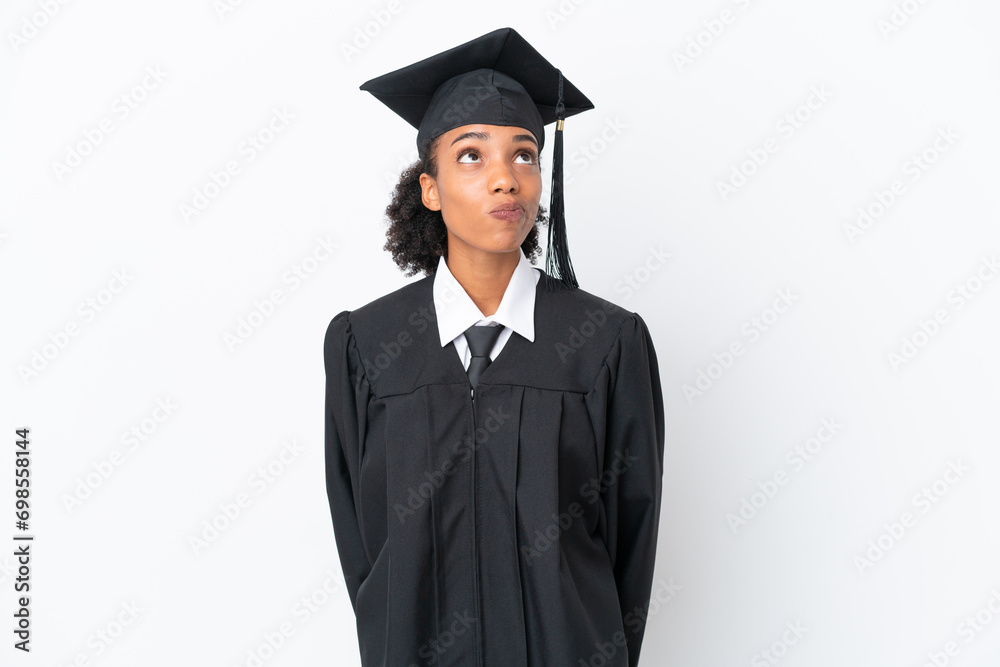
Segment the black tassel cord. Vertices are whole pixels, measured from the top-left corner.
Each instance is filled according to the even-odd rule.
[[[553,176],[549,212],[548,244],[546,254],[546,273],[557,279],[566,287],[572,289],[579,286],[570,260],[565,217],[563,190],[563,123],[565,116],[565,107],[563,99],[563,76],[559,70],[558,100],[556,107],[557,120],[554,141],[552,172]]]

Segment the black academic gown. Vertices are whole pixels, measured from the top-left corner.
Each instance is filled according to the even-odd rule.
[[[656,357],[648,330],[641,317],[583,290],[545,289],[556,281],[543,272],[536,286],[534,342],[514,332],[480,379],[472,399],[467,375],[452,343],[441,347],[432,296],[433,276],[427,276],[355,310],[338,313],[329,324],[324,346],[326,376],[325,443],[327,489],[341,566],[356,617],[362,664],[366,667],[454,666],[473,667],[637,666],[652,582],[660,508],[664,439],[663,404]]]

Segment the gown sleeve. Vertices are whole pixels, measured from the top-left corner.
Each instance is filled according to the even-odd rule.
[[[604,389],[607,393],[605,436],[604,471],[611,471],[601,482],[609,482],[601,495],[607,522],[607,544],[617,586],[630,667],[636,667],[645,630],[655,560],[661,499],[664,443],[664,410],[656,354],[646,324],[638,314],[633,313],[623,324],[617,342],[607,357]]]
[[[325,399],[325,452],[326,484],[338,552],[346,585],[355,614],[358,589],[371,570],[362,538],[357,509],[360,452],[366,424],[367,406],[370,395],[368,381],[364,374],[348,316],[351,311],[343,311],[334,317],[327,329],[324,344],[324,362],[326,378]]]

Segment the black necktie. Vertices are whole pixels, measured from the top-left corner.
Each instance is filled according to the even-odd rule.
[[[465,330],[466,339],[472,355],[467,372],[472,388],[475,388],[482,373],[492,363],[489,355],[504,326],[474,325]]]

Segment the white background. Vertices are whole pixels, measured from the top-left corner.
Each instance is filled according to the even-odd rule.
[[[997,198],[1000,101],[999,5],[987,0],[623,2],[307,2],[50,2],[7,0],[0,10],[0,309],[3,315],[0,373],[0,606],[3,665],[254,665],[352,665],[360,665],[352,609],[341,579],[323,479],[323,335],[331,318],[419,278],[402,276],[384,250],[384,206],[401,167],[416,157],[413,129],[358,86],[368,79],[501,27],[514,26],[597,105],[566,125],[568,237],[581,287],[641,314],[652,332],[660,365],[667,427],[662,519],[654,589],[673,583],[675,594],[649,618],[642,665],[923,665],[996,666],[1000,646],[1000,577],[998,452],[1000,281],[987,261],[1000,259]],[[27,426],[32,435],[32,653],[12,649],[14,429]],[[226,340],[277,289],[281,299],[238,346]],[[840,425],[806,463],[792,463],[826,419]],[[241,168],[223,188],[210,185],[230,160]],[[768,312],[781,290],[793,297],[783,313]],[[293,631],[274,652],[266,644],[283,626]],[[880,213],[851,233],[861,207]],[[223,514],[242,494],[249,500],[233,520]],[[271,140],[250,158],[248,136]],[[652,248],[671,256],[648,271]],[[288,278],[295,267],[312,270],[298,283]],[[183,215],[208,190],[201,211]],[[750,336],[754,316],[770,323]],[[257,470],[280,471],[264,485]],[[630,275],[642,288],[621,290]]]

